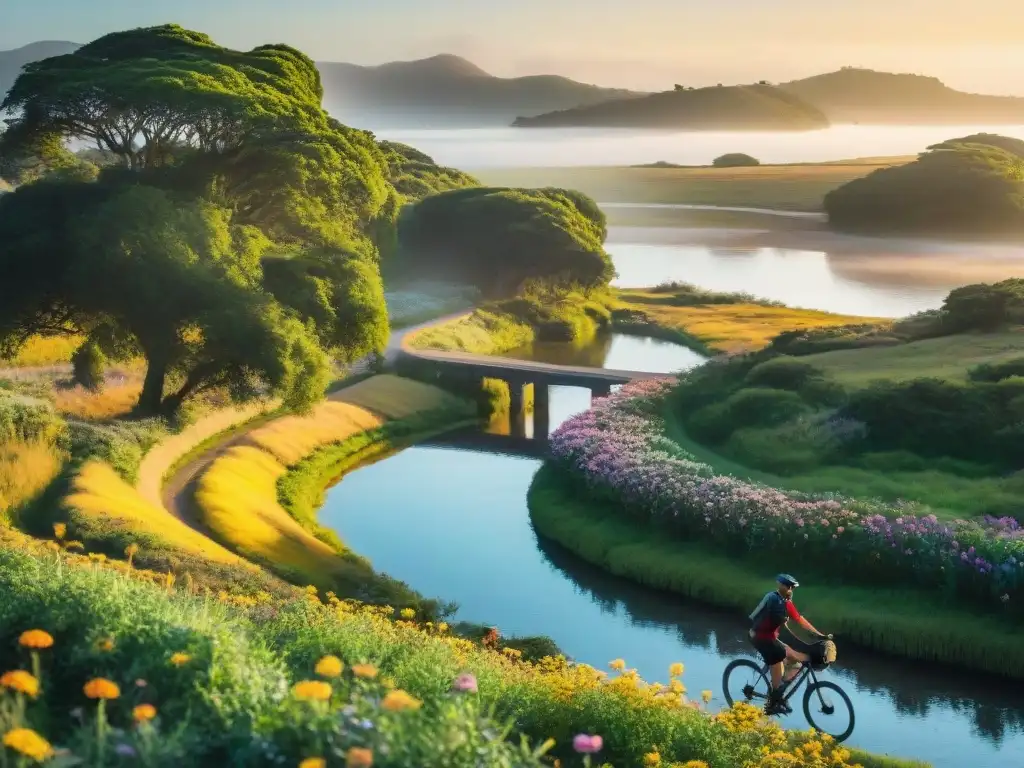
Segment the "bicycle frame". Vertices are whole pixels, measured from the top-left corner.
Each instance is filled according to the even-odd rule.
[[[790,698],[794,696],[799,689],[806,681],[809,676],[814,683],[818,682],[817,676],[811,664],[807,662],[801,662],[801,667],[794,678],[787,683],[783,682],[783,701],[788,702]],[[762,664],[761,669],[761,674],[771,681],[770,665],[766,664]]]

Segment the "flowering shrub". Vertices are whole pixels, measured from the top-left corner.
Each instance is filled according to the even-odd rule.
[[[699,537],[733,549],[738,546],[748,551],[793,551],[805,561],[867,583],[888,584],[913,583],[1021,614],[1024,600],[1024,533],[1016,520],[1008,518],[943,523],[913,504],[880,504],[831,496],[815,496],[782,491],[719,474],[665,437],[657,406],[674,385],[674,380],[662,379],[634,382],[564,423],[551,437],[551,452],[556,462],[581,477],[591,489],[609,496],[631,516],[668,527],[684,537]]]

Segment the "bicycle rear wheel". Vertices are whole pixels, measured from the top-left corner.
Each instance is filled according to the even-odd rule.
[[[731,708],[735,702],[754,703],[755,706],[763,707],[766,703],[771,689],[770,681],[764,673],[760,665],[749,659],[738,659],[731,662],[726,668],[723,675],[723,688],[726,701]]]
[[[852,703],[845,691],[837,685],[829,681],[821,681],[808,685],[803,700],[803,710],[808,723],[819,732],[826,733],[840,743],[849,738],[855,728],[855,715]]]

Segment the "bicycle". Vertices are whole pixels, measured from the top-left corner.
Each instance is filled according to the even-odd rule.
[[[851,700],[844,690],[835,683],[818,679],[817,672],[826,670],[832,664],[822,655],[816,664],[812,653],[812,660],[802,663],[796,675],[787,683],[783,683],[783,701],[787,703],[793,698],[801,686],[810,679],[803,697],[803,713],[809,724],[818,731],[833,737],[838,744],[844,741],[853,733],[855,725],[855,714]],[[769,668],[767,664],[744,658],[731,661],[723,673],[723,687],[727,704],[732,707],[735,701],[747,701],[759,700],[767,704],[771,687]],[[840,711],[831,694],[836,697],[848,713],[849,723],[844,729],[837,732],[821,726],[812,713],[812,704],[818,705],[817,717],[831,717]],[[738,691],[740,695],[734,697],[729,683],[743,679],[744,670],[748,676]],[[797,645],[806,646],[797,650],[805,651],[814,648],[798,639]]]

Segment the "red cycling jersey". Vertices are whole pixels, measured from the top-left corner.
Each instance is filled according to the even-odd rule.
[[[801,617],[793,602],[784,598],[777,592],[772,592],[767,594],[753,614],[752,618],[761,613],[753,628],[754,639],[772,641],[778,638],[781,627],[785,622],[779,603],[784,603],[785,616],[796,621],[800,621]]]

